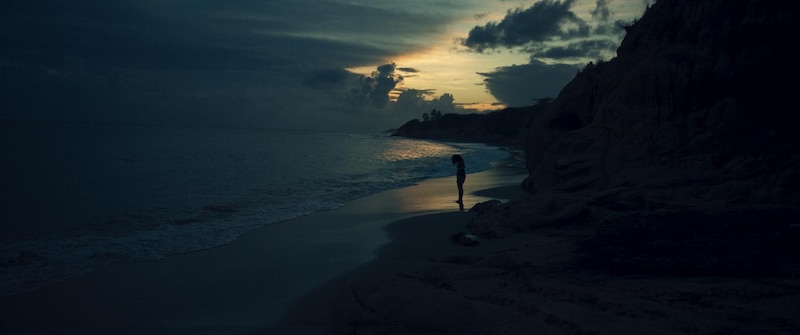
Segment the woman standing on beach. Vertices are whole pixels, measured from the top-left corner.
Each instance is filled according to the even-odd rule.
[[[452,164],[456,164],[457,170],[457,174],[458,200],[456,201],[459,205],[460,209],[463,210],[463,184],[466,178],[465,168],[465,164],[464,160],[460,155],[456,154],[451,157]]]

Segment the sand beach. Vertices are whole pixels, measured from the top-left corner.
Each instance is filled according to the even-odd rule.
[[[338,209],[320,212],[276,224],[271,224],[246,234],[231,244],[211,249],[169,257],[158,262],[134,262],[113,264],[107,268],[61,282],[30,293],[0,298],[0,333],[7,334],[143,334],[205,334],[270,333],[292,302],[310,293],[316,288],[376,258],[376,252],[393,239],[386,229],[391,222],[435,213],[447,215],[447,220],[439,220],[419,237],[418,250],[426,250],[428,244],[448,246],[449,233],[462,227],[472,214],[457,210],[455,181],[451,178],[429,179],[412,187],[387,191],[354,201]],[[519,170],[496,169],[469,175],[468,191],[506,186],[514,190],[509,196],[518,193]],[[491,198],[470,193],[464,196],[468,206]]]
[[[543,334],[750,334],[754,333],[791,334],[800,330],[800,281],[796,278],[677,277],[612,274],[580,266],[576,259],[577,243],[593,234],[594,226],[547,227],[527,232],[507,232],[497,238],[477,240],[477,245],[454,244],[453,234],[469,233],[467,226],[477,213],[459,210],[453,199],[455,184],[453,178],[437,178],[406,188],[387,191],[355,201],[340,208],[257,229],[222,247],[170,257],[158,262],[121,263],[29,293],[0,299],[0,331],[4,334]],[[493,199],[506,201],[526,196],[517,185],[521,177],[518,169],[499,168],[467,176],[466,207]]]

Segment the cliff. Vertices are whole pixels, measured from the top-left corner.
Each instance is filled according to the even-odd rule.
[[[790,98],[793,88],[780,78],[796,78],[789,52],[782,44],[789,41],[795,19],[791,6],[770,1],[699,1],[661,0],[651,7],[640,20],[630,27],[615,59],[585,70],[563,89],[559,96],[534,122],[525,145],[531,177],[525,184],[532,189],[558,188],[565,183],[574,183],[575,178],[559,178],[580,169],[587,175],[582,178],[584,186],[606,187],[633,182],[651,182],[655,179],[674,178],[679,170],[685,176],[719,181],[746,180],[755,181],[763,196],[793,193],[798,181],[797,133],[792,130]],[[642,180],[632,180],[632,171],[638,171]],[[576,120],[568,124],[561,120]]]
[[[598,223],[614,232],[601,233],[582,244],[591,263],[617,269],[696,273],[700,271],[737,272],[756,271],[750,265],[780,269],[789,256],[796,263],[800,238],[797,227],[800,181],[800,132],[795,130],[791,97],[796,85],[786,84],[799,74],[788,47],[796,33],[797,14],[792,3],[766,0],[658,0],[638,21],[626,28],[627,34],[614,59],[583,69],[560,93],[558,97],[532,119],[524,141],[529,177],[522,183],[531,196],[511,203],[489,215],[478,216],[472,223],[473,232],[489,237],[501,227],[522,231],[538,226]],[[736,252],[744,248],[755,249],[748,257]],[[661,250],[651,245],[672,246]],[[634,239],[641,239],[637,245],[629,244]]]
[[[790,43],[796,21],[792,2],[771,0],[659,0],[629,30],[614,59],[582,70],[561,92],[557,99],[528,115],[519,135],[524,140],[529,177],[522,183],[527,191],[508,202],[488,201],[473,206],[474,217],[458,213],[443,213],[396,223],[387,228],[393,241],[379,251],[377,266],[359,275],[368,281],[345,280],[333,319],[341,332],[379,333],[571,334],[800,334],[796,310],[800,307],[800,229],[798,135],[790,113],[794,85],[785,84],[797,76],[784,44]],[[484,116],[452,116],[433,122],[412,121],[397,133],[413,137],[481,139],[492,133]],[[450,220],[467,217],[470,234],[451,234],[452,246],[440,246]],[[502,187],[473,194],[500,197]],[[465,186],[469,192],[482,183],[468,177]]]

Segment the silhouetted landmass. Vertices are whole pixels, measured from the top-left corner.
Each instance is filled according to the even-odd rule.
[[[763,0],[659,0],[635,23],[626,27],[627,34],[613,60],[585,67],[560,93],[558,97],[539,111],[529,113],[521,133],[513,136],[523,139],[529,176],[521,184],[531,195],[510,202],[475,218],[471,225],[472,232],[489,238],[499,230],[524,231],[544,226],[584,229],[591,223],[595,234],[578,245],[584,264],[617,273],[692,275],[800,275],[800,135],[793,114],[797,113],[793,97],[797,86],[785,83],[798,77],[798,67],[786,44],[797,31],[797,12],[792,3]],[[437,138],[438,124],[426,127],[409,124],[404,134]],[[450,120],[447,134],[471,134]],[[487,130],[473,140],[486,138]]]
[[[395,131],[393,135],[412,138],[459,141],[479,142],[519,146],[523,144],[522,136],[526,133],[536,115],[543,110],[544,105],[515,108],[508,108],[493,112],[477,114],[445,114],[440,117],[423,121],[416,119],[409,121]]]

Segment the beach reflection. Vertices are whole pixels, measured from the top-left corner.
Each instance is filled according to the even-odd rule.
[[[416,140],[401,139],[394,143],[381,154],[382,160],[391,161],[416,160],[421,158],[432,157],[449,157],[453,152],[454,148],[445,144],[436,143]]]
[[[459,206],[455,201],[457,197],[457,190],[455,176],[429,179],[417,185],[403,189],[387,192],[386,196],[392,200],[392,208],[406,214],[425,214],[429,213],[459,211]],[[501,168],[467,175],[465,186],[464,202],[465,212],[478,203],[494,199],[505,201],[522,196],[524,192],[519,185],[525,176],[519,169],[512,171],[505,171]]]

